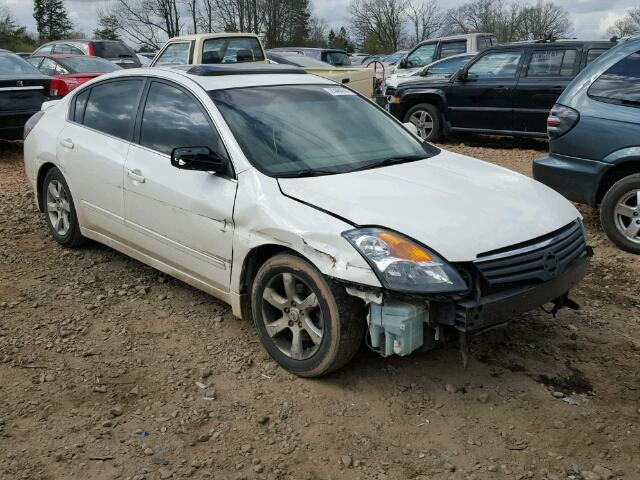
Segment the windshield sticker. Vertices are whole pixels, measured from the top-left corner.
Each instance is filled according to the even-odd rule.
[[[334,96],[352,95],[356,95],[354,92],[348,89],[340,87],[330,87],[328,88],[324,88],[324,90]]]

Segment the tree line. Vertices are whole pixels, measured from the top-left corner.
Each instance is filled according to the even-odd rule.
[[[473,0],[459,7],[445,9],[435,0],[350,0],[347,24],[335,30],[329,28],[325,20],[314,15],[310,0],[110,0],[98,13],[98,26],[91,36],[104,39],[123,39],[145,50],[157,50],[169,38],[185,34],[222,31],[233,32],[252,32],[260,35],[267,47],[295,46],[335,47],[352,51],[360,49],[369,53],[388,53],[411,47],[420,41],[438,36],[478,32],[493,32],[501,42],[538,39],[548,37],[563,38],[571,35],[573,28],[567,11],[549,0],[521,0],[507,3],[503,0]],[[64,0],[33,0],[37,35],[30,34],[15,20],[8,8],[0,3],[0,48],[27,50],[46,41],[65,38],[84,38],[85,34],[77,31],[67,12]],[[620,37],[640,34],[640,6],[629,10],[625,16],[613,24],[606,33]]]

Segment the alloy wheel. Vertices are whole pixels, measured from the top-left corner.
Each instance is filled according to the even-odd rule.
[[[432,131],[434,126],[433,122],[433,118],[431,117],[430,113],[424,110],[418,110],[411,115],[409,119],[410,122],[415,125],[418,132],[419,137],[423,139],[423,140],[427,140]]]
[[[640,244],[640,189],[636,189],[628,192],[623,195],[616,204],[615,213],[615,224],[620,233],[632,242]]]
[[[324,334],[324,323],[322,311],[316,293],[302,279],[291,273],[282,273],[274,276],[268,283],[262,295],[262,317],[267,333],[279,350],[289,357],[295,360],[305,360],[313,356],[320,347]]]
[[[59,236],[64,237],[69,232],[70,226],[70,222],[71,208],[68,195],[64,186],[57,180],[53,180],[48,184],[46,196],[46,203],[47,211],[52,228]]]

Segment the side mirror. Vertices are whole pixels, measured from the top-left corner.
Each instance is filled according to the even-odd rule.
[[[406,57],[400,60],[399,65],[400,68],[407,68],[407,61]]]
[[[201,171],[214,172],[218,174],[227,172],[229,160],[212,151],[209,147],[180,147],[172,149],[171,158],[171,165],[179,169]]]
[[[408,122],[409,123],[403,123],[403,126],[413,134],[416,136],[418,136],[418,131],[416,125],[412,123]]]
[[[457,75],[457,79],[458,79],[463,81],[468,79],[468,71],[466,68],[462,68],[458,70]]]

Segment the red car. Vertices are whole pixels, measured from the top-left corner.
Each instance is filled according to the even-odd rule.
[[[53,77],[51,82],[49,95],[52,97],[62,97],[77,87],[85,82],[103,74],[111,72],[121,68],[110,61],[101,58],[82,55],[56,54],[29,57],[27,61],[36,67],[43,74]]]

